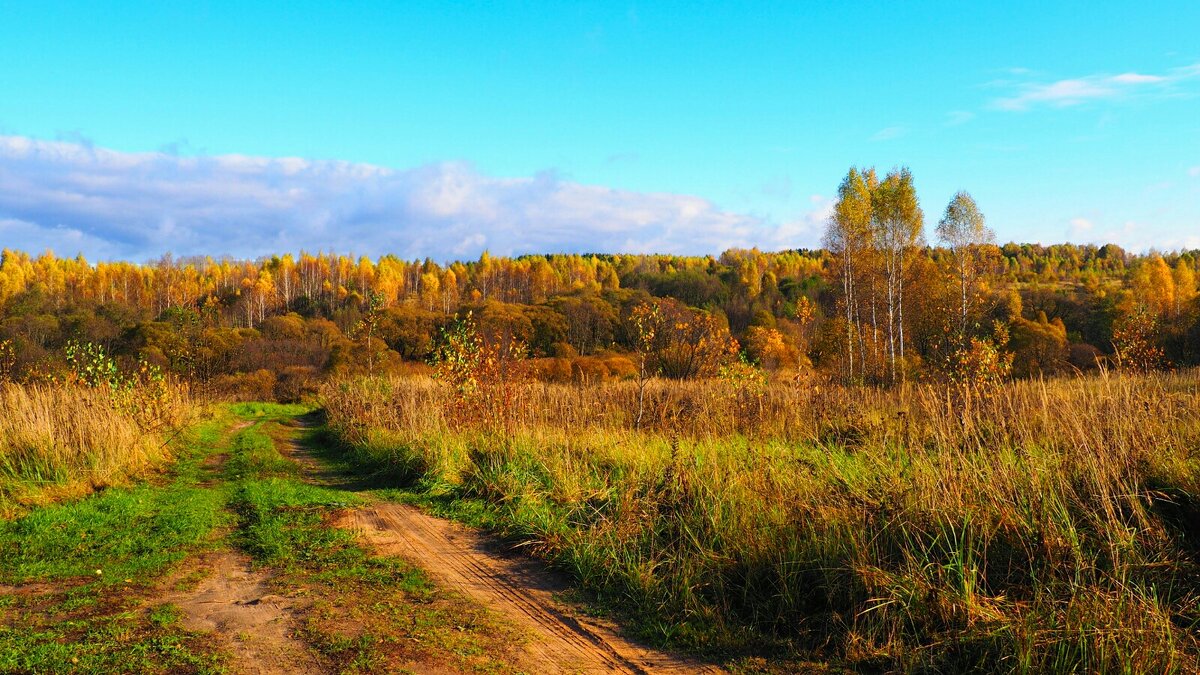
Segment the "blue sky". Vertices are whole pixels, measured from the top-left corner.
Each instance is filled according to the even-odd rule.
[[[16,3],[0,1],[0,237],[7,246],[141,260],[162,252],[254,255],[303,248],[446,258],[552,250],[716,253],[726,246],[796,247],[817,245],[830,197],[849,165],[911,166],[931,230],[954,190],[971,190],[1002,241],[1114,241],[1132,249],[1200,247],[1200,8],[1196,2],[1122,3],[833,3],[271,3]]]

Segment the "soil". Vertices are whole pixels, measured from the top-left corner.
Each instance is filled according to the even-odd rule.
[[[190,591],[168,593],[161,599],[174,603],[183,613],[183,625],[188,629],[212,634],[229,650],[234,672],[250,675],[270,675],[288,673],[308,674],[326,672],[319,660],[295,634],[298,627],[296,612],[304,607],[300,601],[271,593],[264,573],[252,569],[248,558],[239,554],[224,552],[210,557],[204,564],[212,571]]]
[[[569,589],[567,582],[534,560],[505,553],[485,535],[457,524],[427,515],[412,506],[392,503],[379,503],[348,512],[338,525],[356,530],[381,553],[402,556],[421,567],[444,587],[452,588],[526,629],[531,638],[524,648],[523,660],[530,672],[545,673],[611,672],[616,673],[719,673],[718,668],[635,644],[617,633],[615,627],[598,619],[583,616],[554,596]]]

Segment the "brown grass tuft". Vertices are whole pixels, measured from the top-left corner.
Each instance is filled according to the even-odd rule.
[[[0,514],[124,482],[163,462],[171,454],[165,442],[169,426],[181,424],[190,407],[186,394],[174,388],[159,394],[154,401],[154,428],[147,428],[148,420],[140,419],[141,412],[125,400],[115,401],[111,392],[104,388],[47,384],[21,385],[3,382],[0,386]]]

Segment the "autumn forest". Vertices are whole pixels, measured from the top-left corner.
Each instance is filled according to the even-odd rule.
[[[208,391],[254,399],[297,400],[330,376],[425,372],[450,326],[468,316],[488,338],[517,339],[537,378],[563,382],[598,382],[632,376],[639,337],[631,318],[639,305],[653,304],[665,324],[652,345],[655,372],[675,380],[715,374],[722,364],[741,358],[778,378],[826,378],[870,384],[979,378],[1027,378],[1106,369],[1159,370],[1200,364],[1200,308],[1197,304],[1198,251],[1131,254],[1116,246],[997,244],[969,195],[960,192],[935,230],[928,233],[907,172],[882,179],[853,169],[842,184],[823,250],[729,250],[713,258],[652,255],[536,255],[447,263],[359,258],[317,253],[285,254],[255,261],[163,258],[150,263],[100,262],[5,250],[0,265],[0,373],[9,380],[30,381],[63,375],[68,342],[91,343],[128,365],[141,360]]]

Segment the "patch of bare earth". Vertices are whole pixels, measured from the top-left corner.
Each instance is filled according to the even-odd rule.
[[[529,672],[544,673],[717,673],[722,671],[712,666],[638,645],[621,636],[612,624],[581,615],[554,597],[570,588],[566,582],[534,560],[502,554],[486,536],[452,522],[430,516],[411,506],[391,503],[380,503],[348,512],[338,525],[356,530],[380,553],[401,556],[420,566],[444,586],[460,592],[525,629],[532,637],[523,647],[521,658]]]
[[[8,596],[25,597],[47,595],[58,591],[62,588],[62,584],[54,584],[42,582],[29,582],[15,585],[8,585],[0,584],[0,596]]]
[[[240,554],[221,552],[208,558],[204,564],[211,570],[192,590],[168,592],[162,599],[178,606],[183,614],[182,623],[187,629],[212,634],[230,654],[234,672],[250,675],[269,675],[287,673],[325,673],[319,658],[296,635],[299,628],[297,613],[304,608],[301,601],[271,593],[266,574],[251,569],[248,558]]]

